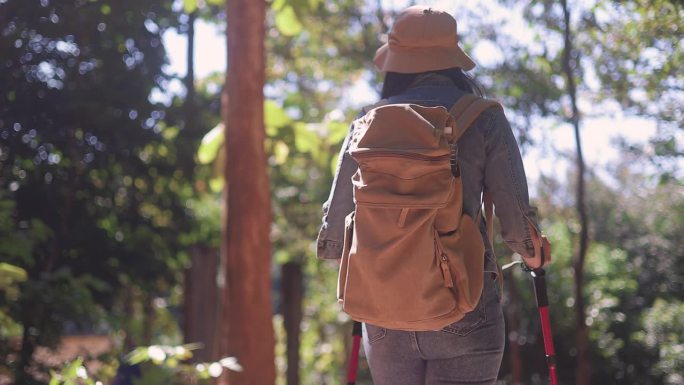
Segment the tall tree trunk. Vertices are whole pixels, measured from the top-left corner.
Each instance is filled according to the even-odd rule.
[[[143,317],[142,345],[151,346],[154,339],[153,332],[153,328],[156,318],[156,313],[153,304],[153,299],[149,292],[145,291],[141,296],[143,310],[142,319]]]
[[[124,351],[131,351],[137,344],[134,338],[133,332],[136,314],[135,313],[134,304],[136,299],[132,285],[128,284],[124,289],[123,296],[123,311],[124,317],[122,321],[125,333],[124,340]]]
[[[222,354],[236,357],[243,368],[242,372],[229,372],[227,379],[231,385],[267,385],[275,383],[274,336],[272,321],[270,240],[271,216],[270,192],[264,147],[265,132],[263,118],[263,90],[265,79],[265,1],[245,0],[227,0],[227,41],[228,63],[224,101],[224,112],[226,147],[226,177],[227,200],[224,207],[227,212],[225,219],[224,253],[226,286],[224,292]]]
[[[26,319],[22,323],[23,329],[20,354],[19,355],[19,360],[15,368],[15,383],[18,384],[29,383],[33,381],[33,376],[29,373],[29,369],[33,361],[33,355],[36,347],[35,342],[35,338],[32,334],[35,325],[30,320]]]
[[[521,301],[516,283],[512,278],[507,281],[507,291],[509,299],[504,308],[506,312],[506,323],[508,327],[508,333],[507,340],[509,344],[509,361],[511,376],[511,385],[520,385],[524,383],[523,379],[524,371],[521,347],[519,343],[520,333],[520,301]]]
[[[191,123],[194,121],[196,109],[196,97],[194,69],[194,61],[195,41],[194,37],[195,33],[195,22],[197,13],[196,11],[188,14],[187,47],[187,56],[186,54],[187,72],[184,81],[186,89],[186,95],[184,107],[185,107],[185,115],[186,126],[192,127]]]
[[[299,385],[299,371],[300,325],[302,320],[303,278],[302,267],[300,263],[295,262],[287,263],[282,266],[282,288],[283,310],[284,325],[287,341],[286,345],[287,367],[286,380],[287,385]]]
[[[573,258],[573,265],[575,281],[574,287],[575,297],[576,335],[577,358],[576,385],[590,385],[590,366],[588,329],[585,319],[585,307],[583,290],[584,280],[584,269],[588,244],[588,221],[585,203],[585,166],[583,158],[580,134],[580,118],[577,103],[577,90],[574,75],[578,65],[578,58],[573,56],[572,35],[570,19],[570,11],[566,0],[561,0],[564,17],[564,45],[563,64],[566,80],[567,92],[571,101],[572,113],[571,120],[574,130],[577,152],[577,175],[576,208],[580,222],[580,233],[579,246]]]
[[[184,341],[189,344],[198,343],[203,345],[194,352],[192,361],[197,362],[213,361],[217,359],[215,347],[217,319],[220,307],[217,280],[217,275],[219,266],[218,259],[218,253],[215,248],[206,246],[194,246],[191,253],[192,266],[185,270],[184,319],[183,327]]]

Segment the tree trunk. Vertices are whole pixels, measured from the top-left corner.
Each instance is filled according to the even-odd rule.
[[[228,66],[223,107],[226,131],[226,169],[225,236],[223,240],[222,256],[225,260],[225,285],[222,323],[223,329],[221,340],[223,355],[235,356],[243,368],[243,372],[231,372],[221,380],[234,385],[267,385],[275,383],[274,336],[272,323],[270,235],[271,221],[270,193],[264,148],[263,91],[265,76],[264,26],[266,2],[250,0],[227,0],[227,38]]]
[[[29,369],[33,361],[33,355],[36,347],[35,342],[35,338],[31,333],[34,327],[32,322],[28,320],[24,320],[22,323],[23,329],[20,354],[19,355],[19,361],[16,365],[15,370],[15,384],[31,383],[33,380],[33,376],[29,373]]]
[[[194,120],[196,113],[196,97],[194,69],[194,61],[195,41],[194,37],[195,33],[195,22],[197,13],[195,12],[188,14],[187,47],[187,56],[186,54],[187,72],[184,81],[186,89],[186,95],[184,107],[185,107],[186,122],[186,126],[192,126],[191,124]]]
[[[153,299],[151,295],[147,291],[141,295],[141,299],[143,308],[143,312],[142,316],[143,320],[142,344],[147,346],[152,345],[154,338],[153,332],[153,328],[156,318],[156,313],[153,304]]]
[[[219,267],[217,250],[211,247],[195,246],[192,250],[192,265],[185,272],[185,280],[184,317],[183,330],[185,343],[192,344],[198,343],[202,346],[193,352],[193,362],[206,362],[218,359],[215,348],[217,319],[220,310],[219,296],[217,282],[217,276]]]
[[[134,293],[133,288],[130,283],[125,286],[123,294],[123,310],[124,318],[122,321],[125,333],[124,342],[124,351],[129,352],[138,345],[134,339],[133,332],[135,319],[136,313],[135,315],[134,303],[136,299]]]
[[[293,262],[282,265],[282,288],[283,310],[284,326],[286,333],[287,342],[286,349],[287,362],[286,385],[299,385],[299,370],[300,326],[302,320],[303,278],[302,268],[300,263]]]
[[[579,62],[577,58],[573,57],[574,51],[572,46],[570,16],[567,0],[561,0],[564,17],[564,43],[563,66],[566,78],[567,92],[571,101],[572,113],[571,120],[574,130],[577,152],[577,192],[576,208],[580,222],[580,233],[579,246],[573,258],[575,305],[577,358],[576,385],[590,385],[590,367],[588,329],[585,319],[585,307],[583,290],[584,280],[584,270],[588,241],[588,221],[585,203],[585,166],[583,158],[580,134],[580,118],[577,103],[577,93],[574,75]]]
[[[524,383],[523,379],[524,371],[521,348],[519,341],[521,332],[520,327],[520,299],[515,281],[512,278],[507,281],[507,291],[509,299],[504,308],[506,312],[506,323],[508,327],[508,332],[507,341],[509,345],[509,361],[511,376],[511,385],[520,385]]]

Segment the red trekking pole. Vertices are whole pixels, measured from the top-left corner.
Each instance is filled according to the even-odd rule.
[[[540,268],[529,271],[533,278],[533,282],[535,291],[535,295],[541,323],[546,360],[549,371],[549,377],[552,385],[557,385],[556,364],[556,359],[554,346],[553,342],[549,316],[547,291],[545,277],[545,272],[543,268]]]
[[[355,321],[353,322],[352,335],[353,341],[347,373],[347,385],[355,385],[357,376],[359,356],[360,346],[362,334],[362,326],[361,322]]]
[[[549,371],[549,378],[552,385],[557,385],[556,360],[554,344],[553,343],[548,306],[549,306],[546,283],[545,276],[545,270],[542,268],[532,269],[528,267],[520,260],[504,265],[501,270],[505,270],[519,263],[524,271],[530,272],[533,279],[533,283],[535,291],[535,297],[540,317],[545,353],[546,360]]]

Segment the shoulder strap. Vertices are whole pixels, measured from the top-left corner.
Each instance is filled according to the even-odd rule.
[[[460,116],[466,109],[470,105],[479,98],[472,94],[466,94],[461,97],[456,102],[449,111],[451,116],[456,117]]]
[[[371,110],[375,108],[383,106],[389,104],[389,103],[388,99],[381,99],[381,100],[375,103],[375,104],[364,106],[362,109],[363,114],[365,114],[369,112]]]
[[[466,94],[460,98],[452,107],[450,110],[450,114],[455,120],[453,127],[453,131],[451,134],[451,141],[457,141],[467,130],[480,114],[490,107],[503,108],[498,102],[478,97],[472,94]]]
[[[493,238],[494,236],[493,231],[493,213],[494,209],[493,200],[490,192],[486,191],[483,194],[483,203],[484,207],[485,219],[487,229],[487,233],[489,240],[491,248],[494,246]]]

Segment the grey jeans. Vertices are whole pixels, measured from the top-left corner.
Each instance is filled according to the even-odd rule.
[[[496,283],[489,273],[485,273],[485,283],[482,296],[476,308],[462,319],[438,331],[426,331],[412,332],[387,329],[369,324],[364,324],[363,342],[374,385],[414,385],[495,384],[503,355],[505,339],[504,321]]]

